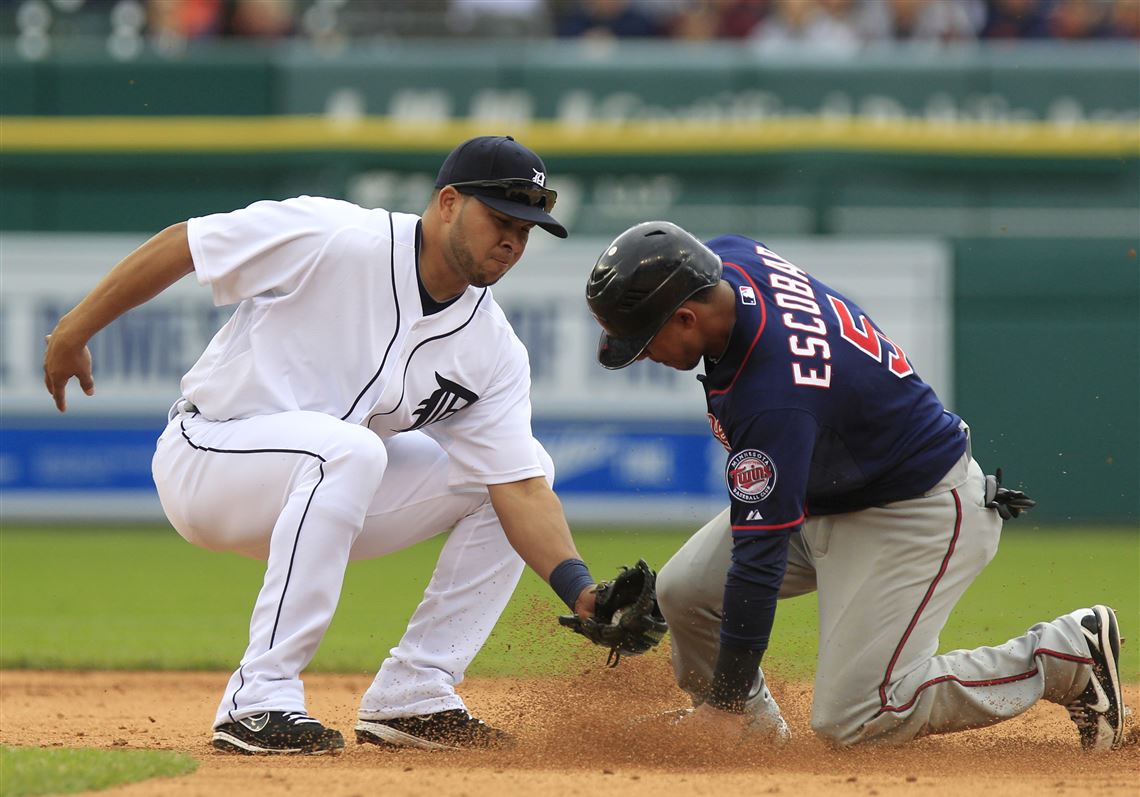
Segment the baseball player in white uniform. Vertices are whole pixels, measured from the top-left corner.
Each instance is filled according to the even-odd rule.
[[[307,714],[300,673],[311,660],[334,614],[348,560],[383,555],[451,530],[422,601],[362,699],[355,733],[359,742],[430,748],[481,747],[504,743],[509,736],[471,716],[455,688],[488,636],[528,563],[583,618],[593,610],[593,581],[577,553],[552,484],[553,463],[531,432],[529,357],[488,289],[521,258],[532,226],[565,238],[567,230],[550,215],[555,199],[539,156],[511,138],[485,136],[462,143],[445,160],[423,217],[313,197],[257,202],[244,209],[196,218],[167,228],[120,262],[48,335],[44,384],[64,412],[66,384],[74,375],[88,396],[95,390],[87,341],[108,323],[190,273],[212,290],[215,304],[238,307],[185,377],[153,459],[153,475],[163,507],[173,527],[192,544],[262,558],[268,565],[250,622],[249,644],[220,701],[214,724],[213,746],[237,753],[326,753],[343,749],[343,736]]]

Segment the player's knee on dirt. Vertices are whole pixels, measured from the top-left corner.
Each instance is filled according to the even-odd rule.
[[[841,694],[834,690],[822,689],[817,682],[812,708],[811,725],[814,732],[821,738],[837,746],[846,747],[869,741],[867,732],[871,723],[879,714],[880,704],[876,696],[864,697],[857,692]]]
[[[845,723],[840,722],[830,717],[818,717],[813,710],[811,722],[812,730],[818,737],[839,747],[847,747],[855,743],[854,735],[850,732]]]

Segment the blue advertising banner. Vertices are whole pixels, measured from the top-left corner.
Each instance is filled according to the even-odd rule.
[[[96,395],[86,397],[74,382],[69,386],[67,414],[59,414],[43,386],[42,362],[45,334],[117,262],[142,242],[144,236],[33,235],[4,234],[4,279],[0,292],[0,511],[5,521],[70,518],[106,521],[163,518],[150,477],[150,460],[171,403],[180,395],[180,380],[233,310],[213,305],[211,293],[189,277],[113,322],[91,340]],[[593,239],[564,242],[538,238],[528,250],[526,264],[494,287],[494,296],[529,352],[534,431],[556,462],[558,491],[571,520],[604,523],[699,523],[724,506],[724,452],[707,431],[704,395],[694,375],[642,362],[618,371],[606,371],[595,361],[599,330],[583,299],[584,275],[609,240]],[[874,311],[943,397],[953,396],[949,249],[937,241],[791,239],[771,245]]]
[[[592,423],[588,421],[541,421],[535,423],[534,432],[557,463],[556,489],[571,519],[582,521],[609,522],[700,522],[725,503],[723,480],[725,453],[703,424],[674,422]],[[135,519],[161,519],[150,468],[155,442],[164,425],[164,418],[108,418],[82,423],[26,417],[5,419],[0,430],[0,509],[5,519],[28,518],[93,519],[108,509]]]
[[[68,425],[47,426],[41,422],[26,426],[15,424],[6,419],[0,432],[0,487],[6,498],[21,493],[104,491],[129,492],[154,490],[150,474],[150,461],[162,424],[135,424],[116,418],[113,426],[72,428]]]

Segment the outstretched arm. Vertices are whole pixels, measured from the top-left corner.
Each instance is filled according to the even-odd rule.
[[[537,477],[515,482],[488,485],[491,501],[512,547],[537,574],[549,583],[551,574],[558,565],[566,560],[581,559],[575,546],[559,500],[544,477]],[[592,584],[579,592],[573,609],[582,618],[590,616],[594,609],[594,593]]]
[[[124,313],[156,296],[179,279],[193,271],[193,262],[189,246],[185,221],[167,228],[153,237],[117,264],[78,305],[60,319],[54,330],[47,337],[47,346],[44,359],[44,383],[60,412],[66,411],[65,387],[71,378],[75,376],[86,395],[94,394],[91,355],[85,344],[98,332]]]

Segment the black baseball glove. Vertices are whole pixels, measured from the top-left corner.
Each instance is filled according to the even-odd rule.
[[[659,643],[667,631],[667,626],[657,601],[655,589],[656,574],[642,559],[632,568],[623,567],[615,579],[597,585],[595,611],[589,619],[582,620],[575,615],[559,616],[559,623],[584,636],[593,643],[610,649],[607,666],[616,666],[622,656],[639,655],[649,650]]]
[[[996,509],[1003,520],[1015,519],[1023,512],[1035,506],[1036,502],[1023,492],[1006,488],[1002,486],[1003,473],[1001,468],[997,468],[994,475],[986,475],[985,507]]]

